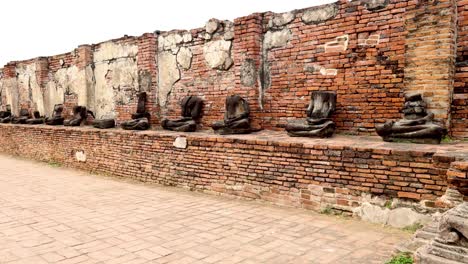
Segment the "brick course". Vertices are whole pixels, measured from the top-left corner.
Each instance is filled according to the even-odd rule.
[[[461,152],[466,158],[466,144],[449,146],[436,152],[429,146],[416,146],[409,149],[407,144],[382,143],[377,139],[366,140],[360,137],[341,137],[326,141],[304,139],[288,140],[285,133],[265,132],[255,135],[222,137],[207,133],[181,133],[158,131],[137,132],[114,129],[105,131],[88,128],[55,127],[1,124],[0,129],[1,152],[38,160],[59,163],[80,169],[148,182],[184,187],[194,190],[266,200],[277,204],[315,209],[331,205],[347,210],[360,204],[363,193],[415,201],[427,200],[433,203],[445,193],[447,185],[446,171]],[[182,135],[187,137],[188,146],[185,150],[172,146],[175,138]],[[86,156],[86,162],[76,160],[76,152],[83,152]]]

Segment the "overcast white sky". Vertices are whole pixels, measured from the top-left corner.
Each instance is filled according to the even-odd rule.
[[[335,0],[172,0],[157,1],[153,0],[30,0],[7,0],[1,3],[0,12],[1,37],[0,42],[0,68],[10,61],[27,59],[64,53],[72,50],[81,44],[91,44],[126,35],[138,36],[146,32],[152,32],[156,30],[189,29],[203,26],[208,19],[213,18],[233,20],[234,18],[264,11],[283,12],[337,1]]]

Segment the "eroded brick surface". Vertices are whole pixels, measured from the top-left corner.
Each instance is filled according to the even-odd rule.
[[[400,198],[414,202],[424,200],[434,202],[445,193],[447,186],[446,172],[452,161],[468,157],[467,143],[443,144],[435,149],[433,145],[417,145],[405,143],[385,143],[378,138],[364,137],[338,136],[328,139],[290,138],[285,132],[266,131],[248,135],[221,136],[208,132],[183,133],[167,131],[155,131],[135,132],[118,129],[104,130],[82,127],[61,127],[0,124],[0,138],[1,152],[43,161],[52,161],[89,171],[104,173],[145,182],[150,182],[199,190],[211,193],[232,195],[269,201],[276,204],[319,210],[327,206],[335,206],[343,210],[350,211],[362,203],[362,194],[383,195],[389,198]],[[186,148],[178,148],[174,146],[175,139],[181,136],[186,137],[187,143]],[[86,155],[85,162],[77,159]]]
[[[51,167],[43,164],[0,156],[0,241],[0,263],[183,263],[380,263],[391,255],[395,244],[409,237],[403,232],[352,220],[347,220],[291,209],[272,208],[258,203],[221,198],[165,188],[123,182],[71,170]]]

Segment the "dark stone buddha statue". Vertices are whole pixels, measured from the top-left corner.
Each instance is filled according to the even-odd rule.
[[[43,124],[44,122],[44,117],[40,115],[40,112],[38,111],[34,111],[33,114],[33,118],[28,119],[26,120],[26,124],[36,125],[37,124]]]
[[[113,118],[104,118],[100,119],[94,119],[92,123],[93,127],[101,129],[105,129],[114,128],[116,125],[115,119]]]
[[[215,122],[211,125],[215,133],[223,135],[230,134],[245,134],[250,133],[254,131],[251,127],[249,118],[250,112],[250,108],[248,102],[239,95],[231,95],[226,98],[226,104],[225,102],[226,110],[224,116],[224,120]]]
[[[28,109],[21,109],[19,115],[20,116],[13,116],[11,122],[11,123],[16,124],[26,124],[26,121],[31,118],[31,117],[30,113]]]
[[[122,122],[121,127],[126,130],[145,130],[149,129],[150,125],[149,122],[150,114],[146,111],[145,107],[147,99],[147,95],[146,92],[142,92],[138,94],[138,98],[137,109],[136,113],[132,114],[132,120],[130,120]]]
[[[0,111],[0,123],[7,123],[11,122],[12,114],[11,109],[11,105],[6,105],[5,111]]]
[[[73,111],[73,116],[71,119],[67,120],[64,121],[64,125],[67,126],[79,126],[88,118],[88,114],[89,114],[94,117],[94,115],[92,111],[86,110],[88,109],[84,106],[74,106]]]
[[[182,116],[180,119],[175,120],[163,119],[161,125],[164,129],[169,130],[184,132],[194,132],[197,127],[197,121],[201,116],[202,112],[203,100],[196,96],[188,96],[181,102]]]
[[[311,96],[311,100],[306,111],[307,115],[307,119],[303,120],[289,122],[285,128],[289,136],[298,137],[318,137],[323,138],[332,136],[335,130],[336,126],[330,117],[336,109],[336,93],[328,91],[314,91]]]
[[[414,143],[426,143],[439,144],[443,136],[447,134],[446,128],[441,124],[435,121],[434,120],[434,114],[426,112],[426,104],[423,99],[421,94],[418,93],[405,96],[405,102],[403,110],[404,118],[398,121],[388,121],[382,125],[376,125],[376,133],[384,139],[382,140],[391,142],[396,141],[406,141]]]
[[[54,106],[54,110],[51,117],[47,117],[44,122],[48,125],[63,125],[64,121],[64,117],[63,119],[62,114],[64,108],[63,104],[57,104]]]

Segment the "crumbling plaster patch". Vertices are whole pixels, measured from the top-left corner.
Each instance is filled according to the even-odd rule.
[[[181,47],[178,53],[177,54],[177,63],[185,70],[186,70],[190,69],[193,55],[190,48],[186,47]]]
[[[320,65],[316,64],[311,64],[313,65],[306,66],[304,70],[307,72],[316,73],[320,73],[321,75],[328,76],[336,76],[338,72],[338,70],[336,69],[326,68]]]
[[[54,105],[64,103],[64,94],[75,94],[77,97],[77,103],[90,109],[94,109],[94,74],[91,66],[81,69],[76,66],[71,66],[71,67],[59,69],[51,76],[49,76],[49,81],[46,86],[44,102],[45,114],[48,115],[53,112]]]
[[[139,76],[136,58],[138,50],[137,45],[131,45],[109,42],[100,45],[99,49],[94,54],[94,75],[95,79],[94,94],[94,103],[95,113],[97,118],[108,117],[115,117],[116,113],[116,105],[124,105],[134,100],[136,95],[140,89],[139,84]]]
[[[257,83],[257,71],[255,63],[256,62],[252,59],[247,59],[242,63],[241,68],[241,73],[240,71],[241,77],[240,75],[241,80],[241,84],[245,86],[252,87]]]
[[[268,54],[271,49],[283,47],[287,45],[292,38],[293,35],[290,29],[286,28],[280,30],[271,30],[267,32],[264,36],[262,46],[262,57],[261,66],[259,70],[260,83],[259,88],[259,96],[258,100],[260,108],[263,109],[263,105],[264,91],[268,89],[271,83],[270,64],[268,61]]]
[[[205,60],[208,66],[213,69],[224,70],[228,70],[233,64],[233,60],[231,57],[231,50],[232,42],[224,40],[217,40],[215,41],[211,41],[205,44],[203,48]]]
[[[19,113],[19,97],[16,78],[6,78],[2,80],[3,86],[2,93],[2,97],[4,93],[6,104],[11,106],[12,112],[13,114],[18,115]]]
[[[188,144],[187,143],[187,138],[185,137],[177,137],[173,143],[173,145],[175,148],[186,149]]]
[[[431,220],[431,216],[428,214],[419,213],[412,209],[411,208],[403,207],[393,209],[385,208],[366,202],[353,210],[354,215],[359,217],[363,220],[374,223],[389,225],[394,227],[401,228],[407,227],[418,223],[421,224],[426,224]]]
[[[77,161],[82,162],[86,162],[87,158],[86,153],[83,151],[76,151],[75,153],[75,157]]]
[[[49,116],[51,116],[53,112],[54,105],[57,104],[63,104],[64,102],[64,97],[65,91],[64,86],[61,85],[54,81],[49,81],[46,86],[45,93],[44,92],[45,111],[44,115]]]
[[[287,13],[275,14],[269,22],[268,24],[269,28],[276,29],[280,29],[282,28],[293,21],[295,17],[295,13],[293,12],[285,12]]]
[[[120,44],[112,42],[101,43],[98,50],[94,52],[93,59],[95,63],[98,62],[108,61],[113,60],[119,58],[136,58],[138,51],[138,45],[130,45]]]
[[[389,3],[389,0],[364,0],[364,4],[367,10],[373,11],[385,8]]]
[[[171,52],[165,51],[158,53],[158,76],[159,80],[158,84],[158,97],[160,106],[165,107],[167,103],[169,96],[172,90],[173,86],[181,77],[179,68],[178,68],[176,55],[173,55]]]
[[[335,17],[338,13],[339,9],[338,5],[335,3],[331,4],[329,4],[310,8],[304,11],[303,15],[302,16],[302,21],[306,24],[316,24],[324,22],[330,19]]]
[[[277,48],[286,46],[291,39],[292,38],[292,34],[291,30],[287,29],[282,29],[284,30],[276,31],[269,31],[265,34],[264,39],[263,46],[264,50],[270,50],[274,48]]]
[[[364,34],[358,36],[358,45],[361,46],[375,46],[379,44],[380,42],[380,34],[372,34],[368,36]]]
[[[34,62],[33,64],[19,65],[16,68],[18,82],[19,98],[20,103],[31,102],[31,107],[38,111],[42,114],[44,113],[44,100],[41,88],[36,77],[36,65]]]
[[[219,22],[215,19],[210,19],[205,25],[205,29],[208,34],[212,34],[216,32],[218,30],[219,26]]]
[[[335,40],[328,42],[327,42],[323,45],[318,47],[324,49],[325,52],[339,52],[346,51],[348,47],[349,41],[349,36],[348,34],[344,34],[346,35],[339,36],[335,38]]]

